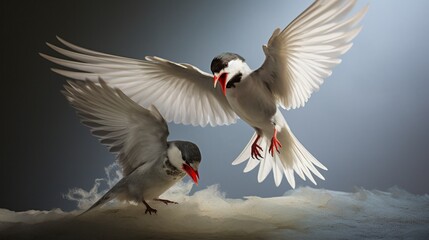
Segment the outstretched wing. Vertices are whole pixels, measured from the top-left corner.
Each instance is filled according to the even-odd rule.
[[[363,17],[367,11],[367,6],[350,18],[344,18],[351,10],[355,4],[355,1],[332,0],[317,0],[301,14],[295,19],[283,30],[276,29],[269,40],[268,44],[263,46],[263,48],[266,58],[262,66],[252,73],[256,79],[260,79],[265,82],[277,100],[278,104],[287,109],[293,108],[298,108],[304,106],[314,91],[318,89],[326,77],[330,76],[332,68],[341,62],[340,57],[351,48],[353,39],[360,31],[362,27],[356,26]]]
[[[82,123],[90,128],[92,134],[100,139],[101,143],[107,146],[110,151],[118,154],[118,160],[123,170],[125,176],[129,174],[138,167],[148,162],[155,161],[167,151],[167,146],[168,126],[156,108],[152,106],[149,110],[142,107],[133,101],[120,90],[111,88],[101,79],[98,85],[90,81],[68,81],[69,85],[65,85],[65,91],[62,91],[70,103],[77,111]]]
[[[100,77],[110,86],[120,89],[135,102],[145,107],[156,105],[160,112],[168,122],[173,121],[177,123],[205,126],[209,124],[213,126],[222,125],[228,125],[236,122],[237,117],[219,88],[213,89],[213,76],[189,64],[179,64],[157,57],[148,57],[144,60],[138,60],[101,53],[82,48],[58,38],[60,42],[72,50],[68,50],[47,43],[50,48],[73,60],[66,60],[53,57],[43,54],[41,56],[55,63],[72,70],[51,69],[55,72],[72,79],[97,81]]]

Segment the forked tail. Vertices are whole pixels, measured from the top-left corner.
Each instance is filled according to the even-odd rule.
[[[247,145],[236,159],[231,163],[234,165],[240,164],[248,160],[246,167],[244,168],[244,172],[248,172],[254,169],[259,163],[258,181],[263,182],[272,169],[276,186],[280,185],[284,174],[292,188],[295,188],[295,183],[294,172],[304,180],[307,178],[316,185],[317,184],[312,175],[312,173],[324,181],[324,178],[316,167],[324,170],[328,169],[313,156],[305,148],[292,133],[286,122],[284,122],[284,127],[278,132],[277,136],[282,146],[279,153],[274,150],[274,157],[268,152],[271,139],[269,139],[265,136],[261,137],[258,143],[263,150],[262,155],[264,159],[258,160],[252,157],[251,156],[251,146],[256,137],[256,132],[252,137]]]

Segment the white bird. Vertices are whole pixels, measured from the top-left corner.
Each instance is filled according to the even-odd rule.
[[[143,60],[139,60],[115,56],[84,49],[58,38],[69,50],[63,49],[47,43],[53,49],[59,53],[74,60],[65,60],[41,54],[45,58],[60,65],[78,71],[53,69],[53,71],[70,78],[82,80],[89,79],[95,82],[101,76],[109,85],[119,88],[134,101],[143,106],[156,105],[166,120],[178,123],[204,126],[208,124],[212,126],[233,124],[239,116],[255,129],[255,133],[246,147],[233,164],[238,164],[248,160],[244,173],[252,170],[260,163],[257,181],[262,182],[273,169],[274,182],[279,187],[284,174],[291,187],[295,187],[294,171],[303,179],[309,178],[316,185],[312,173],[324,180],[317,168],[328,170],[308,152],[292,133],[278,107],[293,109],[304,106],[313,92],[319,88],[325,78],[331,75],[331,69],[341,62],[340,57],[352,47],[351,42],[362,29],[358,24],[367,11],[367,6],[349,18],[346,17],[354,7],[356,1],[328,0],[317,0],[286,27],[282,30],[276,29],[263,49],[266,59],[259,69],[251,70],[242,57],[233,53],[224,53],[214,58],[211,64],[212,76],[189,64],[176,63],[157,57],[147,57]],[[218,82],[221,88],[216,88]]]
[[[133,101],[118,89],[112,89],[101,79],[98,85],[90,81],[68,82],[69,86],[65,85],[63,93],[72,106],[76,109],[82,123],[91,128],[91,133],[100,139],[101,143],[107,146],[111,152],[116,153],[124,177],[93,205],[87,211],[103,204],[115,198],[121,200],[141,202],[147,207],[145,213],[153,214],[158,211],[150,206],[147,201],[160,201],[166,204],[175,202],[164,199],[159,199],[160,195],[188,174],[197,185],[199,177],[198,170],[201,159],[199,148],[194,143],[183,141],[175,141],[167,142],[168,133],[168,127],[164,119],[155,107],[145,109]]]

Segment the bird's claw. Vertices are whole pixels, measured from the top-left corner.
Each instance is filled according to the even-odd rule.
[[[269,152],[273,158],[274,152],[274,147],[279,154],[280,152],[279,150],[282,146],[280,142],[277,138],[276,135],[274,135],[271,140],[271,143],[269,148]]]
[[[260,135],[257,135],[257,136],[253,143],[251,147],[251,157],[254,159],[261,160],[259,159],[263,157],[262,156],[259,151],[263,151],[263,149],[257,144],[259,139],[260,139]]]
[[[251,147],[251,154],[252,158],[259,160],[261,160],[259,159],[263,157],[262,156],[259,151],[263,151],[261,147],[255,142],[254,142]]]
[[[151,216],[152,213],[157,214],[157,210],[153,208],[149,207],[147,207],[145,211],[145,214],[149,213]]]

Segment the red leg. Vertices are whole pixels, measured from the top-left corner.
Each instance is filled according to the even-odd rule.
[[[271,140],[270,148],[269,149],[269,154],[270,152],[273,157],[274,153],[274,147],[279,154],[280,152],[279,150],[282,146],[280,142],[277,138],[277,131],[274,127],[274,132],[273,136]]]
[[[252,158],[258,159],[258,161],[261,157],[262,159],[262,156],[259,151],[263,151],[262,149],[257,143],[260,138],[260,135],[257,135],[257,137],[253,143],[251,147],[251,154]]]

